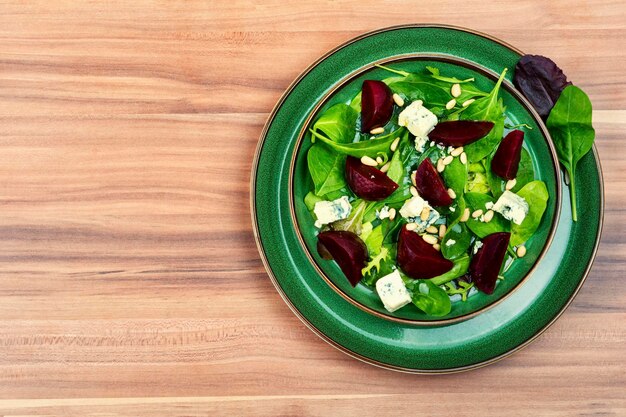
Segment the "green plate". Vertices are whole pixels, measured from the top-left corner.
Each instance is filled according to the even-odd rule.
[[[523,347],[544,331],[564,311],[580,288],[591,266],[600,237],[603,208],[603,188],[600,167],[595,150],[580,161],[577,174],[580,180],[579,222],[571,222],[569,194],[565,185],[561,203],[544,220],[540,241],[529,260],[539,259],[533,271],[522,283],[523,271],[519,272],[508,288],[503,286],[499,304],[464,321],[429,327],[418,326],[408,320],[421,320],[414,315],[396,320],[362,307],[376,301],[360,298],[368,295],[363,292],[347,293],[328,284],[340,283],[331,263],[324,268],[330,280],[323,279],[307,248],[311,235],[304,216],[297,215],[305,183],[300,178],[298,153],[300,133],[318,107],[328,104],[329,94],[345,84],[346,95],[352,87],[348,81],[377,62],[409,58],[398,65],[417,66],[425,59],[438,61],[447,60],[458,69],[460,62],[469,63],[469,70],[480,72],[480,83],[490,83],[492,77],[506,67],[510,69],[506,79],[510,82],[514,66],[522,53],[509,45],[486,35],[459,28],[427,25],[414,25],[390,28],[366,34],[339,47],[323,57],[300,76],[284,94],[268,120],[256,153],[252,176],[251,204],[255,235],[263,261],[276,288],[297,316],[319,336],[341,350],[366,362],[391,369],[422,373],[454,372],[486,365]],[[537,122],[537,138],[527,142],[537,168],[545,164],[539,133],[545,126]],[[558,187],[550,183],[550,170],[540,169],[539,173],[555,194],[551,201],[558,202]],[[540,258],[543,241],[550,242],[551,219],[558,220],[551,246]],[[509,83],[506,89],[507,105],[519,106],[521,102],[513,97],[516,93]],[[527,120],[523,108],[516,108],[512,117]],[[457,311],[455,317],[464,317],[467,312]],[[296,179],[291,187],[291,171]],[[302,237],[296,220],[302,224]],[[522,268],[532,269],[531,263]]]

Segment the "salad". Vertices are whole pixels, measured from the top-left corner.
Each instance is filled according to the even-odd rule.
[[[504,278],[511,264],[526,254],[526,244],[540,225],[549,197],[546,185],[535,177],[530,155],[523,146],[526,125],[510,126],[499,93],[506,68],[491,91],[481,91],[471,79],[460,79],[440,74],[439,68],[427,67],[425,73],[410,73],[379,65],[391,75],[383,80],[365,80],[359,93],[349,102],[335,104],[318,116],[309,129],[312,145],[307,154],[307,163],[313,186],[304,201],[317,227],[317,249],[322,258],[336,262],[352,286],[365,285],[378,295],[385,309],[392,312],[411,304],[428,315],[443,316],[450,312],[453,300],[464,301],[478,291],[491,295],[499,280]]]
[[[505,133],[506,112],[498,93],[506,71],[505,69],[491,92],[476,89],[472,79],[463,80],[440,75],[438,68],[428,68],[428,74],[410,73],[383,67],[396,75],[382,81],[365,80],[360,93],[349,103],[336,104],[321,114],[310,129],[312,145],[306,158],[314,187],[305,199],[319,229],[318,250],[322,257],[335,260],[353,286],[361,282],[376,292],[387,310],[392,312],[411,303],[430,315],[446,315],[451,309],[451,296],[465,300],[473,289],[491,294],[494,290],[506,257],[509,265],[515,256],[525,256],[525,243],[538,227],[547,204],[548,194],[544,183],[535,179],[530,157],[523,147],[525,126]]]

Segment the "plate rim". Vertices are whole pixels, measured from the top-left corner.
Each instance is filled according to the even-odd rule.
[[[473,29],[452,25],[427,23],[421,24],[417,23],[389,26],[366,32],[338,45],[322,55],[301,72],[290,84],[285,90],[271,111],[264,125],[256,147],[251,168],[250,189],[250,211],[255,243],[265,270],[278,293],[290,310],[299,318],[302,323],[321,339],[341,352],[362,362],[381,368],[404,373],[417,374],[452,374],[480,368],[497,362],[521,350],[531,344],[554,324],[563,314],[575,299],[587,278],[596,258],[603,230],[605,207],[605,197],[603,172],[597,149],[594,142],[592,149],[599,181],[600,211],[598,218],[598,230],[590,259],[573,293],[555,316],[533,335],[525,341],[501,354],[480,362],[458,367],[430,369],[424,369],[405,367],[381,362],[353,351],[335,341],[316,327],[300,312],[286,295],[271,269],[262,244],[258,227],[255,197],[256,183],[259,159],[269,128],[282,104],[292,91],[307,74],[315,67],[337,51],[362,39],[381,33],[403,29],[418,29],[425,28],[448,29],[464,32],[479,36],[503,46],[520,55],[524,55],[523,51],[496,37]]]

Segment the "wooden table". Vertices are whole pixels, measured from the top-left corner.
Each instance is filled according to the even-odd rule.
[[[2,2],[0,14],[0,415],[232,415],[293,416],[316,415],[525,416],[626,415],[626,235],[624,139],[626,124],[626,6],[623,1],[454,1],[392,3],[369,1],[282,2],[214,1],[47,2]],[[524,50],[552,57],[592,98],[598,147],[604,167],[606,195],[605,229],[597,260],[582,291],[564,316],[529,348],[494,365],[464,374],[428,377],[394,373],[363,364],[330,347],[308,330],[283,303],[263,269],[252,235],[249,208],[249,177],[254,150],[267,115],[291,80],[325,51],[363,32],[380,27],[411,22],[436,22],[468,26],[497,36]]]

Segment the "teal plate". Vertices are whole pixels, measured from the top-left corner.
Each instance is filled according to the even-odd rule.
[[[292,208],[291,170],[301,131],[319,104],[351,75],[378,62],[401,56],[435,56],[466,61],[490,74],[496,74],[506,67],[510,69],[507,78],[510,84],[514,67],[522,52],[490,36],[460,28],[434,25],[412,25],[384,29],[360,36],[328,53],[303,73],[285,93],[270,116],[259,142],[252,172],[251,206],[256,242],[269,275],[281,296],[299,318],[320,337],[342,351],[365,362],[390,369],[416,373],[446,373],[466,370],[486,365],[517,351],[535,339],[557,319],[571,302],[583,283],[594,259],[601,233],[603,209],[603,185],[599,161],[595,150],[580,161],[577,170],[579,194],[586,197],[578,201],[580,213],[578,223],[572,223],[569,196],[566,185],[562,182],[562,198],[554,218],[558,220],[552,243],[543,257],[537,256],[538,262],[531,274],[511,293],[490,309],[463,321],[439,326],[421,327],[409,322],[399,322],[374,314],[350,302],[322,278],[301,238]]]

